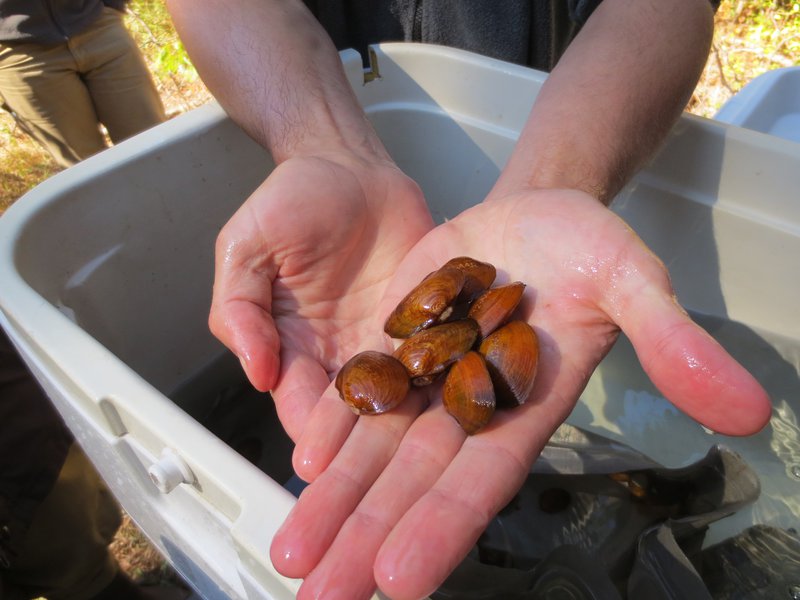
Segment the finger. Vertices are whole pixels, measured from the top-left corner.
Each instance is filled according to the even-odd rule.
[[[304,577],[314,568],[330,545],[339,529],[390,460],[407,430],[422,408],[423,400],[419,392],[414,392],[394,411],[376,417],[370,416],[360,418],[341,450],[329,466],[302,494],[273,541],[271,548],[272,561],[278,571],[290,577]]]
[[[263,392],[269,391],[276,381],[279,368],[279,337],[271,317],[262,309],[245,300],[227,300],[213,304],[209,316],[209,327],[213,335],[237,356],[248,379],[255,388]]]
[[[572,402],[562,401],[572,395],[557,396],[552,392],[545,403],[530,402],[512,411],[496,413],[492,423],[478,434],[468,438],[450,465],[436,483],[400,520],[387,538],[376,557],[374,575],[380,589],[395,600],[422,597],[434,591],[466,555],[495,514],[508,503],[524,481],[532,462],[558,425],[568,415]]]
[[[326,469],[342,447],[356,422],[357,418],[351,409],[341,398],[334,382],[329,383],[303,425],[303,434],[297,442],[293,454],[293,465],[296,473],[304,480],[310,482]],[[364,347],[385,349],[386,340],[380,337],[373,339],[366,339]]]
[[[249,225],[244,228],[244,232],[235,236],[228,231],[236,231],[243,219],[240,210],[218,236],[215,252],[215,276],[209,320],[209,326],[213,334],[238,357],[252,386],[261,391],[268,391],[275,383],[279,370],[279,336],[270,312],[271,306],[272,283],[276,275],[276,270],[269,260],[263,248],[254,248],[248,240],[260,240],[262,236]]]
[[[331,383],[322,395],[308,418],[303,430],[303,434],[297,442],[292,456],[294,471],[305,481],[312,482],[327,468],[345,443],[358,418],[342,400]]]
[[[630,305],[618,319],[621,328],[631,341],[643,367],[657,388],[679,408],[705,426],[719,433],[730,435],[747,435],[755,433],[765,426],[771,415],[771,405],[767,393],[748,371],[734,359],[705,331],[692,321],[671,294],[651,289],[631,295]]]
[[[438,479],[464,442],[465,434],[439,404],[427,410],[415,420],[389,464],[349,517],[320,562],[304,581],[300,597],[318,597],[323,591],[335,589],[344,597],[353,599],[369,597],[376,585],[373,575],[373,567],[378,551],[388,534],[403,515]]]
[[[330,383],[328,374],[318,361],[307,355],[293,350],[284,348],[281,353],[281,373],[271,393],[276,406],[278,416],[284,428],[296,445],[301,438],[302,433],[310,420],[314,408]]]
[[[344,600],[366,600],[372,596],[376,587],[372,574],[373,559],[380,545],[375,536],[365,537],[360,528],[347,526],[336,537],[337,546],[347,547],[342,561],[345,565],[330,566],[326,561],[305,578],[298,592],[298,600],[322,598],[330,599],[337,598]],[[381,524],[373,524],[369,531],[372,535]],[[383,536],[387,535],[389,531],[382,531]]]

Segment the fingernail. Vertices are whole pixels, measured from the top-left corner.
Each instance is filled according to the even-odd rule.
[[[312,481],[315,477],[317,475],[315,467],[315,462],[308,452],[304,452],[302,456],[297,456],[294,465],[295,471],[299,477],[300,477],[305,481]]]

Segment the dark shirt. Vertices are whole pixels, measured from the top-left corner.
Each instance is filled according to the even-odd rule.
[[[26,41],[50,45],[61,43],[86,29],[99,17],[104,6],[123,11],[127,0],[0,0],[0,42]]]
[[[386,0],[379,2],[372,0],[305,0],[306,4],[325,28],[339,49],[353,47],[367,57],[366,49],[369,44],[393,41],[408,41],[429,43],[459,48],[507,61],[549,71],[569,43],[602,0]]]
[[[303,0],[330,35],[338,49],[356,48],[366,60],[368,45],[383,42],[400,41],[429,43],[464,49],[495,58],[547,71],[552,69],[568,45],[602,0]],[[720,0],[709,0],[716,10]]]

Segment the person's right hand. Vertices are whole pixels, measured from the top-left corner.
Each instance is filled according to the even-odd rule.
[[[498,267],[498,284],[522,281],[528,286],[518,315],[535,329],[540,340],[538,370],[532,392],[522,407],[494,413],[491,423],[474,436],[468,436],[442,406],[442,382],[414,390],[407,400],[385,415],[361,417],[341,444],[350,412],[331,385],[318,403],[294,452],[299,476],[311,481],[273,539],[270,552],[274,567],[285,576],[305,579],[297,598],[369,598],[376,586],[393,599],[418,599],[432,593],[469,552],[493,517],[510,502],[528,476],[531,465],[555,430],[569,416],[591,375],[623,331],[628,336],[647,375],[668,400],[702,424],[726,435],[749,435],[763,428],[771,416],[771,401],[759,383],[680,308],[664,266],[627,224],[593,197],[579,190],[523,189],[512,192],[494,190],[490,197],[429,232],[405,257],[376,312],[386,315],[420,279],[452,258],[467,255]]]
[[[411,247],[434,226],[419,187],[385,157],[368,160],[350,153],[291,158],[281,163],[231,218],[217,239],[215,280],[209,322],[212,332],[239,358],[251,383],[261,391],[271,390],[283,427],[297,441],[308,415],[342,363],[364,346],[381,342],[381,326],[375,324],[375,308],[396,268]]]

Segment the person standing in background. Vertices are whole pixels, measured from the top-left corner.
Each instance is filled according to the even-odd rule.
[[[175,600],[188,596],[188,590],[178,586],[138,586],[120,568],[108,547],[122,521],[119,506],[4,333],[0,330],[0,600],[25,600],[45,596],[50,600]],[[165,120],[163,104],[140,52],[123,23],[124,0],[0,0],[0,102],[31,137],[47,150],[61,167],[69,167],[107,147],[102,125],[114,144]]]
[[[51,154],[60,166],[69,167],[105,148],[107,144],[100,125],[105,127],[112,142],[117,143],[164,120],[164,108],[141,53],[125,27],[123,17],[126,0],[0,0],[0,100],[24,130]]]

